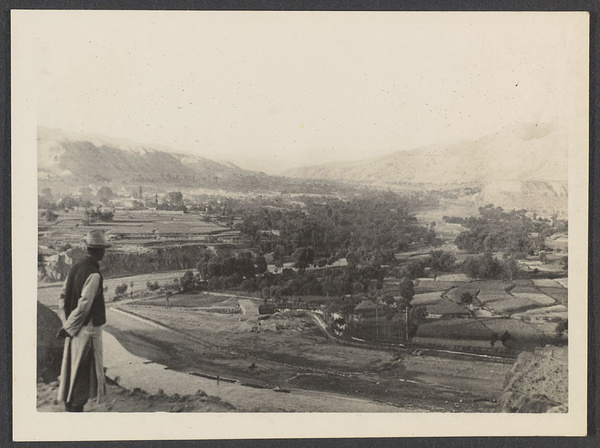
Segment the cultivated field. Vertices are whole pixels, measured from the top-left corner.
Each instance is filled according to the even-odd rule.
[[[56,221],[48,222],[41,217],[38,225],[39,245],[44,246],[63,245],[68,243],[73,246],[81,246],[85,236],[91,228],[100,228],[105,230],[116,248],[122,245],[132,244],[141,245],[150,244],[173,240],[205,241],[209,235],[237,235],[237,232],[231,232],[229,228],[208,222],[204,222],[201,214],[171,214],[163,212],[144,212],[116,210],[112,222],[96,222],[87,226],[82,222],[84,215],[83,210],[74,210],[69,212],[59,211]]]

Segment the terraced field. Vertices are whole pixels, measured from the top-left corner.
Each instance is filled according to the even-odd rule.
[[[183,214],[179,215],[140,213],[142,212],[116,210],[113,222],[96,222],[88,226],[82,223],[83,211],[59,212],[57,220],[51,224],[40,219],[38,227],[40,245],[48,245],[56,242],[73,244],[80,244],[87,232],[92,228],[103,228],[117,245],[130,243],[141,244],[161,239],[176,238],[190,239],[201,238],[214,234],[231,233],[229,228],[203,221],[202,216],[197,214]]]
[[[513,315],[514,318],[546,319],[545,318],[549,319],[553,318],[568,319],[568,309],[563,305],[554,305],[547,307],[541,308],[537,308]]]
[[[446,292],[446,297],[450,300],[457,303],[461,303],[461,298],[463,294],[468,292],[474,297],[476,297],[480,290],[478,288],[465,286],[459,286],[461,287],[454,288]]]
[[[412,306],[422,306],[435,303],[441,300],[442,296],[442,291],[432,292],[416,294],[411,302]]]
[[[564,305],[568,305],[568,290],[562,287],[556,288],[551,288],[539,287],[539,291],[556,300]]]
[[[419,283],[415,287],[415,293],[417,294],[438,291],[445,291],[457,286],[459,286],[463,283],[455,282],[436,281],[428,280],[419,280]]]
[[[437,338],[461,340],[478,340],[489,341],[493,332],[483,324],[481,320],[477,319],[456,319],[446,320],[441,319],[437,320],[432,320],[422,324],[418,327],[417,337],[424,338]]]
[[[543,345],[550,343],[565,343],[555,332],[557,319],[568,319],[568,310],[566,306],[568,298],[568,290],[560,285],[567,283],[558,280],[548,279],[518,279],[513,282],[498,280],[464,282],[447,282],[425,281],[419,283],[418,292],[411,303],[415,306],[425,306],[430,316],[420,323],[415,341],[420,343],[451,346],[469,347],[469,340],[473,348],[490,348],[490,339],[493,332],[501,335],[507,332],[512,336],[507,346],[512,348]],[[470,313],[473,317],[465,318],[449,317],[458,315],[449,307],[443,307],[447,303],[459,304],[461,295],[468,291],[476,297],[470,309]],[[442,286],[448,289],[439,290]]]

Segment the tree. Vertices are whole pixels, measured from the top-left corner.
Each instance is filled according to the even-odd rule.
[[[555,331],[558,337],[561,338],[565,332],[568,332],[568,320],[562,320],[555,326]]]
[[[399,289],[400,295],[406,304],[410,303],[415,295],[414,284],[411,279],[407,277],[403,277],[399,285]]]
[[[59,200],[57,204],[58,208],[64,209],[66,211],[75,207],[79,205],[80,203],[78,200],[69,195],[66,195]]]
[[[459,300],[461,304],[465,304],[468,305],[472,303],[474,299],[474,295],[470,292],[468,291],[466,291],[462,293]]]
[[[285,255],[285,250],[284,246],[280,245],[276,245],[273,251],[273,258],[275,263],[278,261],[282,261]]]
[[[422,262],[418,261],[411,261],[404,267],[403,271],[403,275],[411,279],[415,279],[420,277],[424,277],[425,273],[424,267]]]
[[[507,344],[509,344],[509,340],[514,339],[512,335],[507,331],[505,331],[500,337],[500,341],[502,342],[503,346],[507,347]]]
[[[159,289],[160,287],[159,283],[156,281],[154,282],[148,281],[146,287],[151,291],[155,291]]]
[[[131,280],[129,285],[130,287],[130,296],[132,299],[133,295],[134,282],[132,281]]]
[[[500,336],[497,332],[493,332],[490,336],[490,344],[492,348],[493,348],[496,342],[500,340]]]
[[[252,292],[256,290],[256,279],[254,278],[247,278],[242,281],[240,285],[240,288],[245,291]]]
[[[181,192],[177,191],[175,192],[170,192],[167,194],[167,198],[170,204],[175,205],[181,205],[183,202],[183,196]]]
[[[496,258],[492,257],[492,253],[486,252],[483,256],[473,257],[467,257],[461,265],[461,271],[472,279],[481,278],[495,279],[499,278],[505,274],[505,266]],[[518,271],[518,267],[512,256],[507,265],[511,270],[510,272],[513,276]]]
[[[360,256],[354,251],[351,250],[347,252],[345,256],[348,266],[352,266],[353,267],[357,266],[360,261]]]
[[[426,307],[422,306],[418,306],[413,309],[412,315],[413,321],[413,322],[422,320],[426,318],[428,313],[427,312]]]
[[[114,198],[115,196],[114,192],[107,186],[103,186],[98,189],[96,196],[102,203],[107,204],[110,200]]]
[[[267,263],[266,259],[264,255],[259,255],[255,257],[256,271],[257,273],[262,274],[266,272],[267,270]]]
[[[491,252],[485,252],[482,257],[479,257],[480,263],[480,272],[479,277],[484,278],[496,279],[501,277],[504,272],[503,268],[501,264],[498,259],[492,256]]]
[[[45,217],[48,222],[55,222],[58,216],[55,212],[50,209],[47,209],[45,213]]]
[[[456,261],[456,257],[452,254],[441,250],[434,250],[430,252],[430,266],[434,269],[440,271],[447,272],[451,271],[454,267]]]
[[[294,262],[294,266],[300,270],[304,270],[313,262],[314,256],[314,251],[312,247],[302,247],[295,251],[292,255],[292,259]]]
[[[104,212],[102,211],[99,212],[98,219],[105,222],[112,222],[114,217],[114,212],[113,212],[109,210],[109,211]]]
[[[179,282],[182,292],[186,292],[191,291],[194,289],[194,276],[193,272],[188,270],[184,274],[180,279]]]
[[[463,262],[461,268],[462,272],[472,279],[475,279],[479,277],[480,268],[478,258],[476,257],[467,257]]]
[[[128,288],[128,286],[126,283],[122,283],[124,284],[118,285],[115,289],[115,296],[119,297],[120,296],[126,292]]]
[[[237,274],[243,278],[254,278],[256,272],[256,268],[254,262],[254,257],[252,252],[247,251],[239,253],[237,257],[233,261],[233,267],[225,270],[231,275]],[[226,260],[228,263],[232,260],[228,259]]]
[[[513,279],[517,276],[520,270],[518,263],[516,260],[515,256],[509,256],[504,258],[503,265],[504,277],[508,279],[512,283]]]
[[[404,310],[406,322],[405,321],[406,338],[407,340],[411,338],[411,334],[409,331],[410,326],[409,323],[409,311],[410,303],[415,295],[414,284],[412,280],[408,277],[404,277],[401,281],[399,286],[399,290],[402,301],[400,305],[402,310]]]

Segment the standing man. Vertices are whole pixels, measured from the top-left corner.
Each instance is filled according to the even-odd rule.
[[[106,395],[106,390],[103,363],[102,338],[102,326],[106,321],[103,291],[103,281],[98,262],[103,259],[106,248],[112,246],[106,242],[105,233],[97,228],[88,232],[86,239],[88,257],[72,266],[65,281],[59,301],[59,316],[63,324],[58,336],[65,338],[58,394],[58,400],[64,402],[66,412],[83,412],[83,408],[89,399]]]

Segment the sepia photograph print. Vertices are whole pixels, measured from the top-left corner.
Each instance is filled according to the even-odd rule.
[[[364,12],[60,11],[12,11],[13,362],[14,440],[92,440],[539,435],[582,436],[587,428],[588,99],[589,17],[586,12]]]

